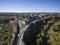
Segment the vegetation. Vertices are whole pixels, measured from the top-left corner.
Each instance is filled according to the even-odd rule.
[[[13,36],[13,31],[11,26],[9,22],[8,23],[4,24],[6,23],[1,23],[0,26],[0,45],[11,45],[12,40]]]
[[[37,37],[36,41],[37,45],[60,45],[60,19],[57,19],[56,16],[53,16],[52,20],[49,20],[46,25],[42,28],[41,29],[41,33],[40,33],[35,37]],[[57,15],[57,17],[58,17],[58,16]],[[55,17],[55,18],[54,19],[54,17]]]

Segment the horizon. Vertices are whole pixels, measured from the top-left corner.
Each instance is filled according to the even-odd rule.
[[[54,12],[52,13],[56,12],[59,12],[60,14],[60,0],[0,0],[0,12],[16,12],[20,13],[25,12]]]

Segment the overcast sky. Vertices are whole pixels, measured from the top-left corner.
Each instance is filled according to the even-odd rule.
[[[60,0],[0,0],[0,12],[60,12]]]

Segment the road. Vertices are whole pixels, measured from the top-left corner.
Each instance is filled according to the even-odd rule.
[[[20,32],[18,36],[19,36],[19,39],[17,45],[22,45],[21,42],[22,44],[22,40],[24,32],[26,31],[29,26],[30,25],[26,25],[23,29],[20,29]]]
[[[25,26],[24,28],[20,29],[20,32],[18,36],[19,36],[19,39],[17,45],[24,45],[24,43],[22,41],[24,33],[30,25],[31,24],[34,23],[37,21],[42,20],[40,19],[36,20],[35,20],[30,23],[30,24],[26,25]],[[19,25],[21,28],[21,23],[19,21]]]
[[[18,34],[19,38],[17,44],[18,45],[24,45],[24,43],[22,43],[22,41],[24,33],[30,25],[31,24],[36,22],[37,21],[42,20],[44,22],[43,20],[47,18],[41,18],[33,21],[29,24],[24,26],[26,27],[22,28],[21,27],[21,20],[18,20],[16,17],[16,20],[18,23],[20,27],[20,33]]]

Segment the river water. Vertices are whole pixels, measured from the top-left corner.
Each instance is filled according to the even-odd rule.
[[[18,22],[17,24],[17,32],[15,34],[15,38],[12,45],[17,45],[18,39],[19,39],[18,35],[20,32],[20,28]]]

